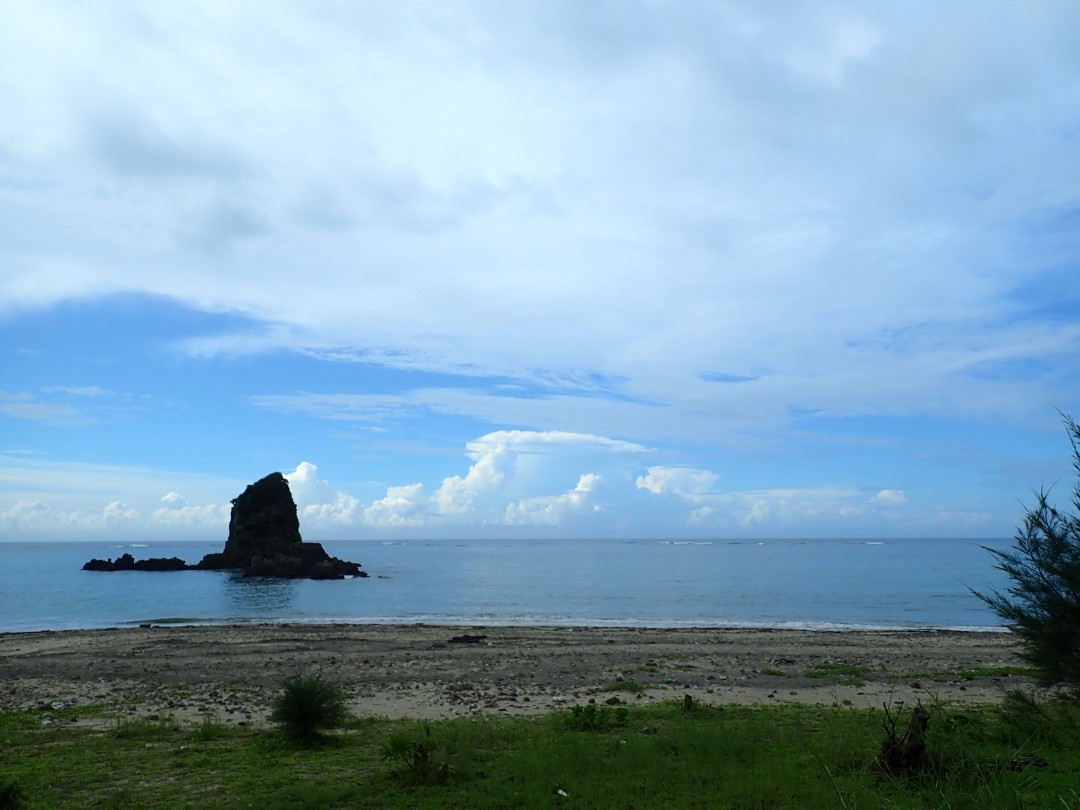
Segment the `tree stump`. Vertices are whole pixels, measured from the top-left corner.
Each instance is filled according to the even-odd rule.
[[[925,736],[930,720],[930,713],[920,705],[915,708],[907,728],[902,738],[896,735],[896,719],[886,710],[885,730],[886,734],[878,759],[878,765],[885,772],[898,777],[905,778],[920,770],[926,763],[926,749]]]

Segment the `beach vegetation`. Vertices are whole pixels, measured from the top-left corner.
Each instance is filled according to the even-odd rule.
[[[789,675],[782,670],[770,667],[764,667],[759,670],[759,674],[776,677],[786,677]]]
[[[711,706],[700,702],[688,713],[677,700],[644,707],[582,707],[579,716],[619,718],[576,729],[573,708],[528,718],[494,714],[421,722],[374,718],[343,726],[330,745],[296,746],[274,729],[232,728],[209,735],[163,723],[153,738],[121,736],[68,724],[30,725],[0,713],[5,739],[0,754],[0,783],[17,785],[25,807],[137,807],[152,810],[191,807],[327,808],[370,807],[399,808],[548,808],[557,803],[578,807],[850,807],[969,807],[1080,808],[1075,777],[1080,768],[1080,703],[1045,700],[1019,710],[1010,697],[1002,706],[970,707],[931,702],[925,738],[926,766],[904,777],[884,773],[877,763],[882,743],[882,711],[830,705]],[[894,711],[900,737],[911,708]]]
[[[229,727],[217,720],[209,716],[204,716],[202,720],[192,733],[193,740],[208,741],[221,739],[229,735],[230,731]]]
[[[610,706],[591,703],[590,704],[571,706],[565,716],[565,723],[568,728],[581,731],[601,731],[625,725],[628,721],[630,710],[624,706]]]
[[[1022,525],[1018,528],[1013,547],[1009,550],[987,549],[995,558],[995,567],[1007,575],[1011,584],[1003,591],[974,592],[990,606],[1022,642],[1021,657],[1035,668],[1038,679],[1046,686],[1062,686],[1076,699],[1080,699],[1080,425],[1063,413],[1062,420],[1071,445],[1073,465],[1077,478],[1072,491],[1072,515],[1052,503],[1050,489],[1044,486],[1035,492],[1035,505],[1024,512]]]
[[[646,693],[647,687],[639,681],[633,680],[623,680],[621,681],[614,681],[603,685],[599,687],[599,692],[624,692],[641,695]]]
[[[869,667],[845,663],[818,663],[807,668],[804,672],[805,677],[813,679],[827,679],[838,685],[853,686],[859,686],[864,684],[871,671]]]
[[[341,726],[347,715],[344,692],[339,686],[318,675],[302,675],[286,680],[282,687],[282,693],[273,701],[271,719],[292,739],[302,741],[313,741],[329,730]]]
[[[179,724],[172,716],[161,716],[154,719],[143,717],[122,718],[117,721],[112,733],[118,739],[151,741],[167,739],[180,728]]]
[[[458,736],[469,736],[463,733],[469,730],[468,724],[464,723],[454,726],[445,727],[443,736],[435,737],[431,723],[422,723],[390,735],[381,751],[382,758],[396,767],[398,775],[406,781],[415,785],[447,785],[452,778],[469,779],[468,757],[459,757]]]

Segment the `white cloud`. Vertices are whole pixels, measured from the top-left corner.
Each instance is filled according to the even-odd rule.
[[[872,502],[891,507],[900,506],[908,502],[908,498],[903,490],[893,489],[882,489],[872,498]]]
[[[533,525],[557,527],[563,525],[567,519],[591,512],[594,513],[603,511],[602,505],[593,502],[592,498],[601,483],[601,476],[592,474],[583,474],[573,490],[556,496],[541,496],[522,500],[507,506],[505,520],[508,525]]]
[[[770,519],[773,511],[768,502],[764,500],[757,500],[751,506],[749,510],[742,516],[742,524],[747,527],[764,523]]]
[[[154,510],[150,516],[152,523],[157,525],[153,528],[166,527],[171,531],[180,530],[197,532],[222,538],[226,538],[231,511],[231,504],[182,505],[172,504]]]
[[[509,424],[631,437],[729,435],[744,426],[787,424],[790,412],[1021,417],[1054,401],[1075,368],[1079,336],[1071,317],[1043,318],[1027,287],[1068,289],[1076,245],[1069,222],[1080,183],[1072,138],[1078,114],[1077,10],[1066,2],[1039,7],[992,0],[946,10],[924,3],[866,8],[721,3],[678,9],[633,5],[594,14],[543,3],[308,7],[237,3],[225,12],[200,4],[182,14],[167,6],[70,9],[47,3],[15,4],[0,31],[0,93],[19,114],[0,121],[0,222],[6,223],[0,305],[4,311],[130,289],[168,296],[205,311],[247,313],[266,327],[184,342],[189,351],[242,353],[284,347],[414,370],[558,381],[563,394],[591,373],[616,381],[604,395],[524,399],[439,393],[441,405]],[[0,409],[23,418],[67,422],[83,412],[38,399],[0,403]],[[1024,386],[972,374],[1001,353],[1024,367]],[[747,379],[736,386],[703,382],[711,372]],[[317,265],[318,285],[295,270]]]
[[[157,539],[225,539],[231,498],[243,490],[243,484],[234,480],[152,468],[54,461],[0,453],[0,523],[5,539],[49,540],[92,539],[122,537],[151,541]],[[168,527],[168,535],[161,535],[163,527]]]
[[[452,476],[445,478],[440,487],[434,494],[434,500],[440,513],[446,515],[460,515],[470,513],[476,509],[476,499],[495,494],[511,472],[514,461],[512,450],[508,445],[497,443],[493,446],[481,451],[477,445],[470,445],[470,455],[474,460],[465,476]]]
[[[713,492],[718,479],[717,475],[707,470],[687,467],[668,467],[652,466],[645,476],[639,476],[636,481],[636,486],[640,489],[645,489],[655,494],[664,494],[669,492],[689,500],[694,500],[705,494]]]
[[[302,460],[294,471],[285,475],[297,506],[302,532],[323,529],[328,527],[352,525],[359,519],[361,511],[361,505],[358,499],[334,488],[328,481],[319,479],[316,465]]]
[[[706,506],[693,509],[690,513],[688,519],[688,524],[692,526],[706,526],[711,523],[716,510],[712,507]]]
[[[374,502],[363,510],[363,522],[368,526],[389,528],[418,527],[423,526],[426,521],[426,514],[429,510],[428,500],[422,495],[423,485],[418,483],[410,485],[389,487],[385,497]]]
[[[468,443],[466,452],[473,461],[465,476],[448,476],[433,496],[440,514],[450,516],[480,512],[485,522],[500,522],[509,505],[517,506],[535,497],[548,497],[566,486],[568,476],[576,474],[579,485],[590,468],[600,467],[610,470],[636,463],[630,460],[646,450],[639,445],[592,435],[556,431],[548,432],[512,430],[493,432]]]

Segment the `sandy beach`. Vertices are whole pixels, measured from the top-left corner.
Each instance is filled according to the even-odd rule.
[[[262,725],[266,722],[269,702],[287,676],[318,673],[342,685],[352,711],[359,715],[425,719],[479,713],[533,714],[576,704],[617,700],[633,705],[691,695],[695,701],[714,704],[802,703],[871,706],[941,699],[968,704],[999,701],[1006,689],[1028,684],[1027,678],[988,671],[1020,664],[1016,641],[1009,633],[939,631],[837,632],[784,630],[521,627],[455,627],[424,625],[254,625],[172,627],[9,633],[0,635],[0,710],[16,710],[108,705],[109,711],[78,718],[80,724],[112,724],[123,717],[173,718],[182,723],[200,723],[205,718],[228,724]],[[843,682],[852,668],[859,668],[861,684]],[[643,692],[625,688],[640,684]]]

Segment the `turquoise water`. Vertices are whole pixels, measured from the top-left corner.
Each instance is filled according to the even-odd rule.
[[[137,546],[103,543],[0,543],[0,631],[108,627],[151,622],[214,623],[283,622],[383,622],[463,624],[521,624],[853,628],[887,627],[998,628],[999,620],[969,590],[1005,585],[985,547],[1006,548],[1011,540],[835,540],[711,541],[464,541],[388,543],[373,541],[324,542],[329,554],[362,563],[370,578],[324,582],[247,579],[224,572],[104,573],[79,570],[90,557],[117,557],[126,551],[137,557],[178,556],[192,563],[224,543],[151,543]]]

